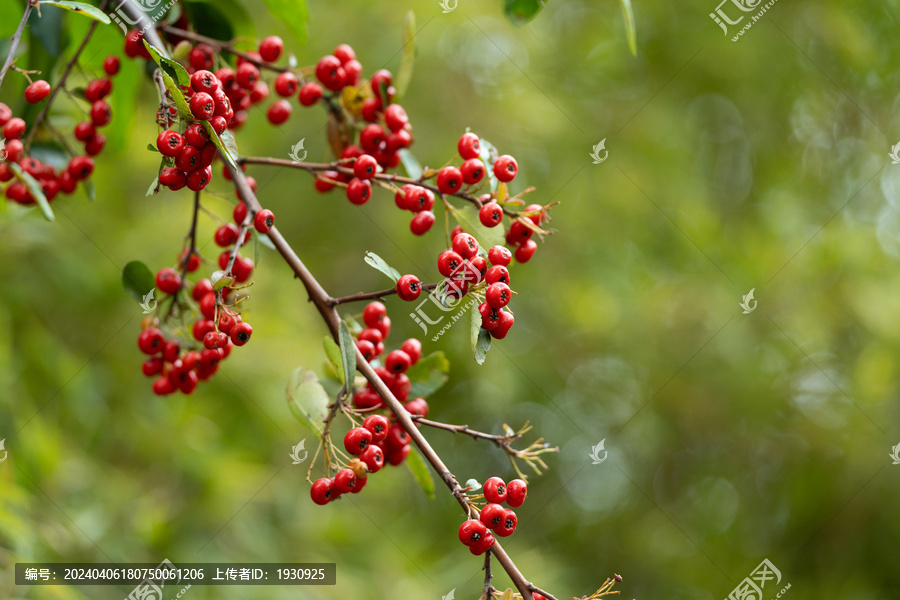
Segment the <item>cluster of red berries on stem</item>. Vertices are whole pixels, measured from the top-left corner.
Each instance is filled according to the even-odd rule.
[[[483,487],[484,498],[488,504],[480,510],[479,519],[469,519],[460,526],[458,534],[460,541],[469,548],[473,555],[481,555],[495,544],[495,536],[505,537],[511,535],[515,531],[517,524],[517,517],[512,508],[517,508],[524,503],[527,493],[527,485],[522,479],[516,479],[506,484],[500,477],[491,477],[485,483]],[[505,502],[510,508],[505,508],[501,504]]]
[[[45,198],[50,203],[61,193],[70,194],[74,192],[79,181],[87,180],[93,172],[94,164],[92,157],[101,153],[106,141],[105,136],[97,130],[109,124],[112,117],[111,109],[105,98],[113,91],[111,77],[117,74],[119,69],[119,59],[115,56],[108,56],[102,64],[107,77],[95,79],[89,82],[84,91],[84,99],[90,103],[89,120],[78,123],[73,130],[74,138],[84,144],[84,154],[71,157],[65,168],[59,169],[28,155],[23,140],[26,130],[26,122],[21,118],[14,116],[13,112],[5,103],[0,103],[0,126],[5,144],[5,148],[0,149],[0,183],[10,182],[17,176],[10,164],[14,163],[37,181]],[[35,205],[35,198],[24,181],[16,181],[6,186],[5,194],[8,199],[22,205]],[[28,85],[24,94],[26,101],[31,104],[42,102],[51,92],[51,85],[42,79]]]
[[[382,415],[373,414],[366,417],[361,426],[350,429],[344,437],[344,449],[353,457],[344,468],[339,469],[333,477],[320,478],[313,483],[310,492],[312,500],[317,504],[324,505],[346,493],[358,493],[366,485],[368,474],[378,472],[385,464],[383,445],[391,429],[388,419]]]

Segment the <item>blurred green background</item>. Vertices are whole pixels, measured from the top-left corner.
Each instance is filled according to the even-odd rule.
[[[399,66],[403,17],[413,9],[418,23],[416,72],[403,103],[414,125],[416,156],[435,167],[450,159],[466,126],[519,160],[514,192],[534,184],[538,203],[557,201],[551,235],[528,265],[514,267],[516,325],[479,368],[471,358],[465,324],[424,347],[452,357],[450,383],[430,400],[433,418],[495,432],[533,420],[537,433],[561,448],[544,477],[532,477],[528,502],[519,511],[519,529],[504,545],[529,579],[561,598],[589,594],[616,571],[624,598],[723,599],[766,557],[782,572],[782,582],[765,586],[766,600],[790,582],[785,598],[900,598],[898,561],[900,469],[888,456],[900,439],[897,377],[900,336],[900,171],[887,154],[900,135],[897,115],[900,2],[783,1],[769,10],[736,44],[709,17],[717,0],[634,4],[638,52],[630,55],[621,8],[615,1],[555,0],[530,24],[514,28],[499,3],[464,0],[446,14],[436,0],[310,2],[309,41],[300,46],[257,0],[246,0],[245,35],[281,34],[302,64],[312,64],[342,41],[353,44],[366,72]],[[143,314],[121,286],[121,267],[137,258],[154,270],[173,264],[191,219],[189,192],[143,197],[159,163],[144,147],[156,137],[154,91],[137,63],[125,61],[115,89],[112,148],[97,160],[95,203],[81,193],[55,201],[56,223],[6,203],[0,204],[0,434],[10,455],[0,466],[0,598],[120,599],[127,587],[15,587],[12,570],[16,561],[336,562],[335,587],[191,587],[189,599],[384,598],[478,598],[482,564],[455,540],[461,511],[443,490],[430,502],[403,467],[378,473],[361,494],[322,508],[309,502],[304,466],[291,466],[290,447],[310,435],[286,409],[284,389],[290,370],[303,365],[322,371],[324,326],[278,255],[262,248],[247,310],[254,338],[191,396],[153,397],[135,342]],[[311,270],[334,296],[385,287],[387,279],[361,261],[365,250],[375,251],[400,270],[436,280],[435,258],[444,246],[441,227],[417,239],[384,191],[360,209],[339,194],[315,194],[308,174],[251,167],[261,198]],[[311,160],[327,159],[323,111],[295,109],[290,121],[274,129],[257,108],[237,140],[242,153],[283,157],[303,137]],[[460,478],[513,477],[506,457],[486,444],[428,430],[433,445]],[[208,259],[216,256],[211,233],[231,211],[233,193],[218,175],[205,197],[200,233]],[[122,50],[119,31],[107,25],[84,54],[83,74],[95,76],[106,53]],[[389,302],[396,344],[419,331],[396,297]],[[0,39],[9,37],[20,19],[21,2],[1,0]],[[21,76],[9,74],[0,99],[20,109]],[[72,50],[86,21],[66,14]],[[609,459],[594,466],[587,453],[603,439]],[[594,165],[588,153],[603,138],[610,157]],[[758,308],[744,315],[738,302],[753,287]],[[496,586],[509,585],[497,568]]]

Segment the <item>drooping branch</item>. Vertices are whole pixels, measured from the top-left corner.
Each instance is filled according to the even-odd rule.
[[[15,55],[19,45],[24,28],[29,18],[35,4],[35,0],[28,0],[21,20],[10,42],[8,55],[0,72],[0,87],[1,87],[6,74],[15,59]]]

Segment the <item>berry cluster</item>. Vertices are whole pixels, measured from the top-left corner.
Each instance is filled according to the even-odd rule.
[[[469,519],[460,526],[458,534],[461,542],[469,547],[471,554],[481,555],[495,544],[495,535],[502,537],[510,536],[515,530],[517,523],[517,517],[512,508],[517,508],[524,503],[527,493],[527,484],[518,478],[507,484],[499,477],[491,477],[484,484],[484,497],[488,504],[480,510],[479,519]],[[500,505],[504,502],[508,503],[509,510]]]
[[[384,415],[369,415],[364,421],[361,427],[355,427],[349,430],[344,438],[344,446],[347,452],[354,457],[345,468],[339,469],[333,478],[320,478],[313,483],[310,494],[312,499],[316,504],[323,505],[336,499],[344,493],[358,493],[366,485],[368,473],[377,473],[384,465],[385,459],[383,444],[388,437],[392,426]]]
[[[100,154],[107,139],[96,130],[110,123],[112,116],[110,107],[104,99],[113,91],[111,77],[119,72],[119,59],[115,56],[108,56],[104,62],[103,67],[107,77],[91,80],[84,91],[84,98],[91,104],[89,121],[78,123],[73,132],[76,140],[83,142],[85,154],[72,157],[64,169],[60,170],[33,157],[26,155],[23,139],[26,129],[26,122],[21,118],[14,116],[12,111],[6,104],[0,103],[0,126],[6,149],[0,148],[0,184],[14,180],[15,174],[9,163],[18,163],[22,171],[30,175],[36,180],[48,202],[53,201],[61,191],[66,194],[73,193],[78,183],[90,177],[94,168],[93,156]],[[6,187],[5,194],[8,199],[22,205],[31,205],[35,203],[35,199],[24,181],[16,181]],[[42,79],[29,84],[24,93],[25,100],[32,105],[44,101],[52,90],[50,84]]]

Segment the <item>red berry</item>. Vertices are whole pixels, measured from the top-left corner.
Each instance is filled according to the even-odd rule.
[[[486,500],[491,503],[495,503],[499,504],[504,502],[507,496],[506,485],[502,479],[498,477],[491,477],[484,483],[483,492]]]
[[[114,55],[110,55],[105,58],[103,65],[104,72],[111,77],[119,73],[120,67],[120,59]]]
[[[249,279],[254,267],[253,260],[247,257],[243,257],[237,259],[232,270],[237,282],[242,283]]]
[[[494,163],[493,167],[494,173],[498,180],[502,182],[508,182],[513,180],[517,173],[517,162],[511,155],[502,155]]]
[[[105,135],[98,133],[85,143],[85,153],[90,156],[95,156],[101,153],[106,141]]]
[[[411,440],[410,436],[403,427],[398,424],[394,424],[390,428],[384,442],[385,446],[393,449],[397,449],[409,444]]]
[[[515,530],[517,523],[517,517],[514,511],[508,509],[504,511],[504,517],[502,522],[494,529],[494,533],[502,537],[510,536]]]
[[[220,89],[220,81],[212,72],[204,69],[193,72],[191,76],[191,87],[195,93],[201,92],[206,93],[211,95]]]
[[[354,406],[359,409],[364,409],[378,407],[382,405],[383,401],[381,397],[373,390],[368,388],[364,388],[354,394]]]
[[[376,346],[370,342],[365,340],[355,342],[358,349],[359,349],[360,353],[366,361],[371,361],[376,355]]]
[[[454,251],[464,259],[474,258],[478,254],[479,245],[475,238],[471,235],[466,233],[460,233],[452,238],[452,246]]]
[[[125,54],[131,58],[141,57],[146,59],[150,59],[149,53],[143,44],[143,33],[138,30],[130,30],[125,37],[124,50]]]
[[[546,216],[545,212],[539,212],[535,214],[528,217],[534,224],[539,226],[542,223]],[[543,207],[538,204],[532,204],[525,207],[525,212],[542,211]]]
[[[274,87],[277,94],[285,98],[292,96],[296,93],[299,84],[295,75],[289,72],[285,72],[278,75],[275,80]]]
[[[425,210],[416,214],[410,222],[410,229],[413,234],[419,236],[423,235],[429,231],[436,221],[435,215],[429,210]]]
[[[367,304],[363,312],[363,320],[366,326],[373,329],[386,315],[386,308],[383,303],[375,301]]]
[[[515,252],[515,258],[518,263],[526,263],[530,260],[537,249],[537,243],[533,240],[529,239],[518,247]]]
[[[186,175],[174,167],[166,167],[161,172],[159,176],[159,182],[171,190],[176,191],[184,187],[187,182]]]
[[[381,333],[383,338],[386,339],[389,335],[391,326],[391,322],[390,318],[386,316],[380,321],[378,323],[375,328]],[[380,354],[383,350],[383,344],[379,347],[378,354]]]
[[[202,298],[207,294],[213,292],[213,287],[211,281],[208,279],[200,279],[194,286],[192,290],[192,298],[197,301],[198,301]]]
[[[389,97],[392,96],[391,91],[392,75],[389,70],[382,69],[375,72],[370,79],[370,87],[376,98],[382,101],[386,100],[382,96],[383,89]]]
[[[274,224],[274,215],[272,211],[268,209],[263,209],[256,213],[254,220],[254,226],[257,231],[262,234],[267,234]]]
[[[212,172],[211,167],[208,166],[196,169],[187,176],[187,187],[192,191],[200,191],[206,187],[211,180]]]
[[[409,274],[400,277],[396,285],[397,294],[403,301],[412,301],[418,298],[421,292],[421,284],[419,280],[416,276]]]
[[[190,98],[190,109],[194,118],[200,120],[208,120],[215,114],[216,104],[213,98],[209,93],[203,92],[197,92]]]
[[[25,91],[24,94],[26,101],[31,104],[35,104],[42,101],[50,94],[51,88],[50,84],[44,80],[37,80],[28,86]]]
[[[169,268],[162,268],[157,274],[155,279],[156,287],[162,292],[168,294],[174,294],[181,288],[181,277],[175,269]]]
[[[26,130],[26,124],[24,120],[18,117],[13,117],[8,120],[3,129],[3,136],[8,142],[13,139],[20,139]]]
[[[479,218],[482,224],[487,227],[494,227],[500,224],[503,220],[504,213],[498,202],[491,201],[483,205],[479,211]]]
[[[385,367],[394,374],[404,373],[411,365],[411,360],[408,354],[401,350],[394,350],[388,354],[385,360]]]
[[[168,157],[174,157],[179,154],[184,147],[185,141],[182,135],[175,131],[167,130],[158,135],[157,141],[157,148],[162,155]]]
[[[202,342],[207,332],[215,330],[215,324],[213,321],[206,319],[196,321],[192,329],[192,335],[197,341]]]
[[[270,63],[275,62],[281,57],[284,47],[283,40],[277,36],[268,36],[261,41],[259,45],[259,54],[262,60]]]
[[[456,252],[452,250],[444,250],[439,256],[437,263],[439,272],[445,277],[449,277],[455,273],[464,262],[463,258]]]
[[[109,79],[101,78],[90,82],[85,90],[85,99],[92,103],[96,101],[104,98],[112,92],[112,83]]]
[[[354,175],[360,179],[370,179],[374,177],[377,172],[378,164],[375,158],[367,154],[363,154],[357,158],[354,164]]]
[[[148,377],[159,374],[162,370],[165,363],[161,357],[150,357],[142,365],[142,373]]]
[[[479,519],[486,527],[492,530],[501,525],[505,519],[506,509],[499,504],[493,503],[489,503],[480,511]]]
[[[350,468],[345,468],[338,471],[334,478],[334,489],[339,493],[350,493],[355,489],[357,482],[356,474]]]
[[[388,135],[385,140],[385,148],[388,153],[394,153],[403,148],[406,148],[412,144],[412,136],[405,128]]]
[[[77,140],[85,142],[92,138],[96,133],[96,129],[92,123],[85,121],[87,122],[82,122],[77,125],[74,130],[74,135]]]
[[[487,533],[485,525],[480,520],[469,519],[461,525],[458,532],[458,536],[461,542],[467,546],[472,546],[482,541]]]
[[[315,70],[316,76],[323,85],[328,89],[334,91],[340,90],[345,85],[346,74],[339,59],[331,55],[325,55],[318,63]]]
[[[368,180],[355,178],[350,181],[346,190],[346,194],[351,203],[357,205],[361,205],[367,202],[371,196],[371,184]]]
[[[469,547],[470,552],[474,555],[481,555],[492,547],[495,543],[495,538],[491,532],[487,532],[484,537],[480,542]]]
[[[512,314],[508,312],[500,310],[498,311],[499,319],[498,326],[490,332],[492,337],[496,339],[501,339],[505,338],[514,323],[514,318]]]
[[[101,127],[107,125],[111,120],[111,110],[108,104],[102,100],[98,100],[92,104],[92,106],[90,114],[92,123],[97,127]]]
[[[477,158],[467,160],[461,165],[460,170],[464,183],[470,185],[478,183],[484,176],[485,172],[484,163]]]
[[[376,346],[383,342],[384,337],[381,331],[376,328],[365,328],[358,336],[358,340],[363,341],[368,341]],[[376,325],[381,323],[379,321]]]
[[[208,69],[212,68],[214,60],[214,53],[212,48],[205,44],[198,44],[193,48],[189,54],[189,64],[196,69]]]
[[[216,244],[221,247],[226,247],[230,246],[236,242],[240,234],[240,230],[235,225],[230,223],[226,223],[217,228],[214,238]]]
[[[440,191],[445,194],[451,194],[457,192],[461,188],[463,183],[462,176],[458,168],[451,166],[443,167],[438,173],[437,178],[437,185]]]
[[[419,186],[412,186],[407,192],[405,196],[405,203],[408,209],[414,212],[431,211],[434,205],[435,199],[433,192],[426,188]]]
[[[486,291],[485,296],[486,301],[491,308],[499,309],[507,305],[511,299],[512,292],[507,284],[501,282],[497,282],[489,285]]]
[[[514,479],[507,484],[507,496],[506,501],[509,506],[513,508],[517,508],[523,504],[527,495],[527,486],[526,482],[520,479]]]
[[[381,126],[376,124],[369,124],[360,132],[360,145],[365,152],[374,152],[378,151],[380,144],[385,141],[386,134]]]
[[[372,441],[373,436],[372,432],[367,429],[360,427],[354,427],[348,431],[344,438],[344,445],[347,452],[355,456],[360,456]]]
[[[392,104],[384,109],[384,116],[386,124],[393,133],[401,130],[409,123],[408,115],[401,105],[397,104]]]
[[[247,322],[242,322],[235,325],[232,329],[230,336],[232,343],[237,346],[242,346],[248,342],[252,334],[252,328]]]
[[[499,265],[492,267],[486,272],[485,279],[488,285],[494,284],[499,282],[509,285],[510,281],[510,276],[507,267]]]
[[[362,427],[366,429],[372,433],[372,442],[375,443],[382,441],[386,438],[390,427],[390,423],[386,417],[382,415],[369,415],[364,421]]]
[[[321,99],[323,94],[321,86],[315,82],[308,82],[301,87],[299,92],[298,99],[301,105],[309,107],[314,105]]]
[[[324,505],[338,496],[334,488],[334,481],[329,478],[322,478],[315,481],[311,488],[311,498],[317,505]]]
[[[409,356],[411,364],[416,364],[421,356],[422,346],[421,342],[417,339],[411,338],[402,343],[401,350],[403,351]]]
[[[153,327],[149,327],[141,332],[138,339],[138,348],[145,354],[152,355],[162,351],[165,343],[164,337],[161,331],[157,328]]]
[[[233,219],[236,224],[242,225],[246,217],[247,213],[247,208],[245,204],[240,200],[233,211]]]
[[[492,247],[488,252],[488,259],[492,265],[499,266],[508,266],[512,259],[512,252],[504,246],[497,245]]]
[[[347,44],[340,44],[333,53],[334,57],[338,58],[341,64],[346,64],[346,63],[356,59],[355,53],[352,47]]]
[[[375,445],[369,445],[360,456],[360,460],[364,462],[370,473],[374,473],[378,471],[383,467],[385,458],[383,450],[379,447]]]
[[[429,410],[428,402],[422,397],[418,397],[411,401],[405,403],[404,408],[412,415],[418,415],[422,417],[426,417]]]
[[[174,393],[176,389],[174,385],[169,381],[168,377],[160,377],[154,381],[152,388],[154,394],[162,396]]]
[[[458,152],[461,157],[466,160],[478,158],[480,155],[480,147],[478,135],[468,132],[461,136],[458,142]]]
[[[253,64],[249,62],[245,62],[238,67],[236,73],[236,83],[242,88],[246,90],[252,90],[259,79],[260,75],[258,68]]]

